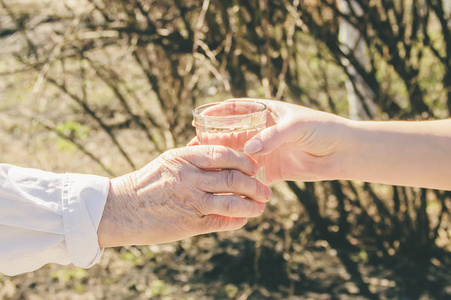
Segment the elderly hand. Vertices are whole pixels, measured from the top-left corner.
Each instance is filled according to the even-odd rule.
[[[271,190],[259,181],[250,177],[258,172],[258,164],[247,155],[222,146],[195,146],[167,151],[143,168],[135,172],[111,180],[110,190],[98,231],[99,245],[103,247],[156,244],[175,241],[203,233],[238,229],[245,225],[248,217],[256,217],[263,212],[265,204],[271,196]]]

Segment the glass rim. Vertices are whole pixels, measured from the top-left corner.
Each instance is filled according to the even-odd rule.
[[[193,113],[194,118],[201,119],[209,118],[212,119],[228,119],[246,116],[250,116],[264,112],[267,108],[266,104],[257,100],[243,99],[244,100],[238,99],[236,100],[231,100],[221,101],[209,103],[204,104],[197,107],[192,110],[192,115]],[[261,105],[260,109],[254,112],[242,114],[235,115],[219,116],[205,116],[200,113],[196,112],[196,110],[202,109],[203,112],[206,108],[207,108],[222,104],[229,103],[252,103],[256,104]],[[194,119],[193,122],[194,124]]]

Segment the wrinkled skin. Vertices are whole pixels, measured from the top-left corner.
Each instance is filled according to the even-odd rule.
[[[170,242],[205,233],[238,229],[245,225],[248,217],[256,217],[263,212],[265,204],[271,197],[271,190],[261,182],[251,177],[258,172],[258,166],[254,160],[247,155],[222,146],[196,146],[167,151],[138,171],[111,180],[110,191],[98,232],[100,246],[105,247],[129,245],[146,245]]]

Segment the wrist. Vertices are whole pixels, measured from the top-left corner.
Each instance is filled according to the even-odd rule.
[[[126,232],[129,228],[127,225],[127,214],[123,214],[128,212],[126,205],[130,200],[127,196],[126,185],[123,177],[121,177],[110,180],[110,186],[108,195],[102,217],[97,231],[99,244],[100,247],[109,247],[122,246],[127,244],[125,240]]]
[[[97,232],[98,238],[99,246],[103,248],[106,247],[112,247],[114,243],[114,237],[113,233],[115,228],[114,227],[114,223],[112,213],[114,210],[114,203],[116,203],[116,195],[114,191],[113,186],[112,180],[110,180],[110,185],[108,194],[103,213],[99,225]]]
[[[394,176],[394,167],[399,164],[404,157],[397,151],[406,146],[404,141],[396,132],[392,127],[394,123],[385,122],[367,121],[349,120],[343,145],[339,155],[337,171],[337,179],[346,180],[353,180],[384,183],[385,182],[390,182],[390,177]]]
[[[369,145],[362,138],[362,127],[365,121],[360,121],[347,119],[343,119],[342,127],[335,151],[327,159],[329,173],[327,179],[332,180],[347,180],[354,179],[354,175],[356,164],[358,164],[368,152],[366,149]]]

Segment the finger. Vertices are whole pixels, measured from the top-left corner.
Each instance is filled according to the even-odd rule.
[[[244,153],[230,149],[224,146],[216,145],[200,145],[198,146],[189,147],[189,152],[186,147],[183,156],[189,163],[201,169],[236,169],[247,175],[254,175],[259,171],[259,167],[255,159]]]
[[[193,146],[200,145],[200,143],[197,137],[195,137],[189,142],[188,142],[187,146]]]
[[[209,215],[213,214],[218,215],[233,217],[244,217],[248,218],[252,217],[256,217],[262,214],[265,207],[264,203],[254,201],[250,199],[235,195],[215,195],[210,193],[205,196],[202,206],[201,213],[204,215]]]
[[[203,171],[202,175],[199,177],[198,184],[202,185],[197,187],[207,193],[231,193],[249,198],[259,202],[268,202],[272,195],[271,189],[258,180],[250,177],[236,170],[214,170],[210,171]]]
[[[244,151],[249,154],[256,155],[265,155],[273,151],[282,145],[286,143],[295,142],[296,140],[294,136],[293,128],[291,128],[284,123],[280,123],[265,129],[256,135],[246,143],[244,147]]]
[[[217,215],[207,215],[202,219],[201,224],[202,229],[199,229],[205,233],[235,230],[242,228],[247,222],[247,218],[239,218],[229,217]]]

